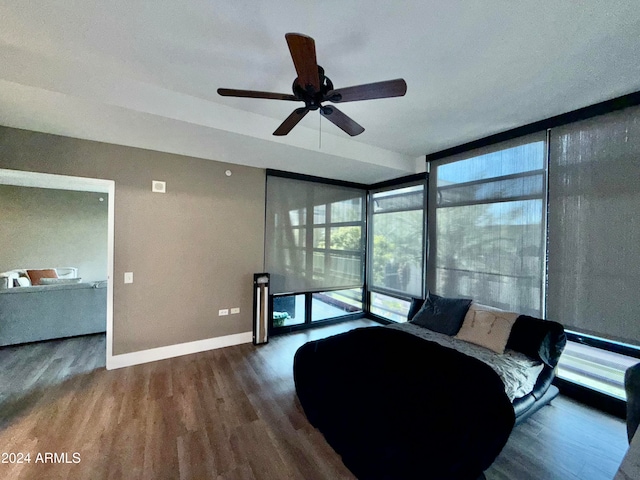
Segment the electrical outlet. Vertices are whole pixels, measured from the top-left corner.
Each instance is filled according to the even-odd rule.
[[[229,309],[220,309],[219,312],[219,316],[224,316],[229,315]]]
[[[133,283],[133,272],[125,272],[124,275],[124,282],[125,284],[129,284]]]
[[[230,313],[233,314],[239,314],[240,312],[240,308],[238,307],[234,307],[236,308],[231,308]]]

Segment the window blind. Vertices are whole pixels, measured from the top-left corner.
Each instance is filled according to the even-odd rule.
[[[553,129],[550,138],[549,191],[549,240],[547,317],[565,324],[565,328],[613,340],[640,345],[640,219],[640,106],[626,109]]]
[[[362,287],[364,282],[365,190],[277,176],[268,175],[266,193],[265,268],[271,275],[272,293],[298,293]]]
[[[545,233],[546,221],[546,149],[545,132],[432,162],[429,189],[429,239],[428,286],[430,291],[444,296],[473,298],[476,302],[539,317],[543,315],[544,299]]]

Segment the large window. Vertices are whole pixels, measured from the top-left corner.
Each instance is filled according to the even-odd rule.
[[[640,310],[636,295],[640,288],[640,224],[637,220],[640,204],[638,173],[640,169],[640,107],[636,106],[555,127],[537,136],[516,139],[507,144],[491,146],[431,162],[429,211],[430,227],[430,258],[428,283],[432,291],[448,296],[468,296],[478,302],[561,322],[568,333],[569,341],[558,367],[559,377],[620,399],[624,398],[624,371],[640,359]]]
[[[266,246],[266,269],[271,275],[271,290],[273,294],[274,326],[288,327],[326,320],[361,312],[363,301],[365,238],[365,199],[366,191],[362,189],[271,175],[267,175]]]
[[[609,351],[579,342],[568,341],[559,363],[557,373],[559,377],[622,400],[626,399],[624,384],[625,371],[630,367],[638,363],[638,359],[620,353]],[[584,342],[585,336],[580,334],[580,340]],[[591,337],[592,341],[597,339]]]
[[[417,184],[379,191],[373,191],[370,197],[371,227],[369,273],[370,309],[373,314],[395,321],[406,321],[410,297],[422,297],[424,290],[424,261],[426,252],[425,241],[425,186],[423,181]]]
[[[543,316],[544,298],[546,185],[546,145],[544,135],[510,145],[494,147],[489,151],[471,152],[464,156],[432,164],[430,183],[432,195],[430,199],[431,253],[429,289],[435,293],[451,297],[469,297],[480,303],[539,317]]]
[[[548,317],[564,324],[572,339],[639,356],[640,336],[640,305],[637,299],[640,288],[640,223],[637,218],[640,211],[640,107],[635,107],[552,129],[550,136],[549,194],[549,262]],[[637,363],[639,359],[570,341],[558,365],[560,377],[619,398],[624,398],[624,371],[631,365]]]

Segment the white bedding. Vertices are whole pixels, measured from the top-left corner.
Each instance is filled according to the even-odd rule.
[[[505,385],[505,392],[511,401],[528,394],[532,391],[538,377],[544,366],[542,362],[534,360],[522,353],[506,349],[504,354],[498,354],[488,349],[447,335],[441,334],[411,323],[390,324],[385,328],[390,328],[404,331],[429,341],[435,342],[443,346],[454,349],[464,354],[478,359],[490,366],[500,377]]]

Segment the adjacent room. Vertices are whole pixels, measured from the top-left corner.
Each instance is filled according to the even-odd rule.
[[[107,238],[107,202],[104,193],[41,188],[1,184],[0,189],[0,201],[4,207],[0,215],[3,250],[0,259],[4,272],[0,273],[2,284],[0,302],[2,306],[0,345],[5,346],[66,337],[106,332]]]
[[[594,2],[544,1],[535,5],[430,1],[405,5],[351,0],[339,2],[111,2],[59,0],[40,5],[3,1],[0,8],[0,335],[0,478],[190,479],[561,479],[588,480],[640,478],[640,307],[636,299],[640,286],[640,9],[635,1]]]

